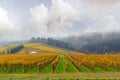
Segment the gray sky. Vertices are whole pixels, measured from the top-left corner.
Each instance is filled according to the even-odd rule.
[[[80,35],[86,33],[96,32],[100,32],[105,33],[115,31],[120,31],[120,22],[119,24],[120,18],[119,16],[120,12],[120,0],[0,0],[0,39],[3,40],[17,40],[28,39],[34,36],[37,37],[53,37],[58,38],[65,37],[73,35]]]

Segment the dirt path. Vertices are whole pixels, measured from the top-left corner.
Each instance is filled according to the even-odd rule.
[[[81,74],[12,74],[4,75],[0,75],[0,78],[93,78],[91,79],[96,78],[106,78],[115,79],[113,78],[117,79],[120,79],[120,73],[87,73],[89,74],[83,73],[79,73]]]

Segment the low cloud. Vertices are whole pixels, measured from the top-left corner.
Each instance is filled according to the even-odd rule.
[[[120,26],[119,22],[116,21],[114,17],[115,16],[108,15],[103,17],[102,17],[97,21],[96,22],[92,27],[88,27],[87,30],[86,28],[84,32],[86,33],[87,31],[87,33],[94,32],[106,33],[113,32],[119,32],[120,30]]]

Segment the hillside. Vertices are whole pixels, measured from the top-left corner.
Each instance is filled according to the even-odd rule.
[[[70,36],[66,38],[58,39],[50,38],[46,38],[34,37],[29,40],[28,39],[28,43],[42,43],[53,46],[61,48],[69,51],[69,50],[85,53],[98,53],[100,54],[111,53],[109,54],[114,53],[112,54],[119,53],[120,51],[120,32],[114,32],[110,33],[94,33],[84,34],[80,36]]]
[[[65,50],[51,46],[40,43],[32,43],[28,44],[24,44],[25,49],[24,47],[19,53],[23,52],[26,53],[31,53],[29,52],[34,51],[38,53],[55,53],[59,54],[63,53],[61,54],[65,53]]]
[[[63,41],[67,43],[71,43],[71,44],[74,49],[74,51],[77,51],[85,53],[119,53],[120,51],[120,32],[114,32],[110,33],[92,33],[86,34],[79,36],[71,36],[67,38],[61,39]]]
[[[4,53],[9,54],[14,52],[9,52],[11,51],[9,50],[14,48],[16,51],[13,53],[20,54],[29,54],[33,52],[34,54],[34,52],[39,53],[52,53],[63,54],[67,52],[63,49],[62,49],[48,45],[40,43],[29,43],[27,44],[23,44],[22,46],[24,47],[20,48],[18,49],[20,50],[16,50],[16,48],[20,46],[20,45],[16,44],[17,45],[9,45],[1,47],[0,48],[1,54],[6,54]]]

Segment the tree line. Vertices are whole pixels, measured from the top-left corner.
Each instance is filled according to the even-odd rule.
[[[15,53],[19,51],[25,47],[22,45],[18,45],[13,47],[8,47],[7,49],[7,47],[4,49],[0,51],[0,54],[4,54]]]
[[[120,51],[120,38],[109,39],[105,40],[100,40],[97,36],[96,40],[94,37],[90,37],[90,39],[88,38],[84,39],[83,41],[79,40],[78,42],[74,40],[75,42],[72,41],[72,42],[63,41],[51,38],[39,38],[39,37],[37,38],[33,37],[30,41],[29,39],[29,43],[43,43],[54,46],[68,50],[79,51],[77,52],[88,53],[119,53]],[[95,39],[92,39],[93,38]]]
[[[74,47],[72,47],[71,43],[67,43],[63,41],[51,38],[44,38],[36,37],[38,38],[33,37],[27,42],[30,43],[43,43],[54,46],[61,48],[70,50],[74,50]]]

